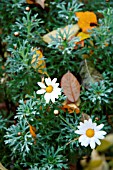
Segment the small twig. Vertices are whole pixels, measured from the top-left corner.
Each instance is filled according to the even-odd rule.
[[[70,143],[75,141],[79,139],[79,137],[76,138],[68,142],[66,145],[69,145]]]

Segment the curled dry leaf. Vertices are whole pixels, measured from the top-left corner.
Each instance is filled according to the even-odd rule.
[[[89,87],[91,83],[98,82],[103,79],[101,74],[95,69],[93,64],[85,59],[85,60],[81,62],[81,66],[80,75],[82,79],[82,85],[86,88],[88,88]]]
[[[72,102],[76,102],[78,99],[80,95],[80,85],[78,81],[74,75],[70,72],[69,71],[64,75],[63,76],[61,80],[61,86],[65,95],[67,96],[68,100]]]
[[[78,114],[80,113],[80,110],[78,106],[78,102],[79,100],[75,103],[71,103],[67,100],[66,99],[63,103],[63,106],[61,108],[65,113],[67,110],[69,114],[76,112],[74,113]]]
[[[65,30],[66,33],[70,32],[70,36],[68,37],[69,39],[77,34],[80,28],[79,28],[78,24],[76,24],[71,26],[69,25],[63,28],[60,28],[61,33],[63,34]],[[51,36],[55,38],[58,33],[58,31],[56,30],[52,30],[54,31],[50,32],[47,34],[43,36],[43,41],[47,42],[45,43],[50,43],[52,41]],[[62,38],[60,36],[57,38]],[[65,36],[64,38],[66,38]]]
[[[84,120],[89,120],[90,118],[90,116],[88,114],[84,113],[82,113],[81,116],[80,121],[84,122]]]

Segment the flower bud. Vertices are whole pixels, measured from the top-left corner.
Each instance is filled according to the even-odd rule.
[[[14,32],[14,36],[18,37],[19,36],[19,32]]]
[[[30,7],[26,7],[26,11],[30,11]]]
[[[21,136],[21,132],[18,132],[18,136]]]
[[[55,116],[59,115],[59,110],[54,110],[54,114]]]

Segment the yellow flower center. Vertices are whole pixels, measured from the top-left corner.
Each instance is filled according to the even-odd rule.
[[[93,129],[90,128],[86,130],[86,136],[90,138],[94,136],[95,132]]]
[[[47,93],[51,93],[53,90],[53,86],[52,85],[48,85],[50,86],[46,87],[46,91]]]

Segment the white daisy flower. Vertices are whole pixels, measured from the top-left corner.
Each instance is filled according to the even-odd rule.
[[[45,80],[46,86],[44,83],[40,82],[38,82],[38,85],[42,88],[35,93],[40,94],[44,94],[44,97],[46,101],[46,103],[49,103],[50,99],[53,103],[55,102],[55,98],[58,99],[58,96],[61,95],[61,88],[57,87],[59,86],[59,83],[56,83],[57,79],[58,78],[54,78],[52,81],[50,78],[45,78]]]
[[[99,139],[104,139],[104,135],[106,135],[106,132],[101,130],[103,128],[104,124],[101,124],[97,126],[97,124],[92,122],[92,121],[90,118],[89,120],[85,120],[84,123],[80,122],[80,126],[78,126],[78,130],[75,131],[75,133],[82,135],[79,137],[79,141],[83,147],[84,145],[86,148],[89,144],[92,150],[93,149],[96,147],[96,144],[100,145],[101,143]]]

